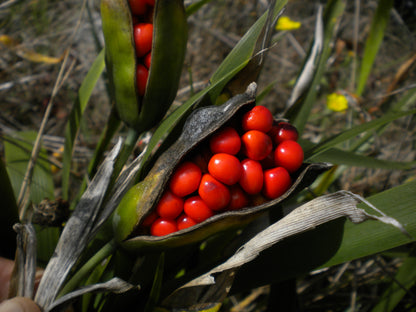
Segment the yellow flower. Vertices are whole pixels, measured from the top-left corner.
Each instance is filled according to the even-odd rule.
[[[327,96],[327,108],[333,111],[340,112],[341,112],[345,111],[348,107],[348,102],[347,98],[343,95],[339,93],[332,93]]]
[[[301,23],[292,20],[288,17],[287,16],[283,16],[279,18],[275,27],[276,30],[281,30],[279,31],[288,30],[292,30],[297,29],[301,27]]]

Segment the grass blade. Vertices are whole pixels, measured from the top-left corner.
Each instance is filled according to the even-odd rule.
[[[345,2],[340,0],[332,0],[327,3],[324,13],[324,37],[322,53],[316,68],[315,74],[305,95],[298,100],[287,113],[285,117],[291,120],[291,121],[297,128],[300,134],[302,134],[306,123],[310,115],[310,111],[316,102],[317,94],[322,77],[326,69],[327,62],[332,50],[332,45],[331,45],[338,22],[340,17],[343,13],[345,6]]]
[[[378,119],[362,124],[351,129],[347,130],[332,137],[314,146],[313,148],[305,150],[305,159],[309,159],[310,157],[315,156],[333,147],[362,133],[367,131],[389,123],[394,120],[404,116],[411,115],[416,113],[416,109],[411,110],[403,112],[393,112],[386,114],[382,117]]]
[[[323,152],[318,155],[310,157],[309,160],[313,162],[328,162],[333,164],[360,167],[379,169],[400,170],[407,170],[412,168],[416,166],[416,161],[407,162],[403,162],[384,160],[366,156],[362,155],[356,153],[334,148],[331,148]]]
[[[85,77],[80,87],[77,98],[70,114],[65,133],[65,142],[63,158],[62,179],[62,195],[64,199],[68,199],[71,162],[74,142],[79,128],[82,115],[86,107],[92,92],[105,67],[104,56],[104,50],[102,50],[95,60],[86,76]]]
[[[364,53],[361,64],[361,70],[360,72],[356,93],[359,97],[364,90],[369,76],[384,36],[385,31],[389,18],[391,9],[394,1],[392,0],[379,0],[378,6],[372,21],[370,30],[369,35],[366,42],[365,47]]]

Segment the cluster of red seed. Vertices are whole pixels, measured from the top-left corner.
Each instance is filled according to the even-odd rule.
[[[136,55],[138,59],[136,71],[136,81],[138,93],[142,97],[145,93],[145,91],[148,77],[151,60],[151,53],[153,33],[153,26],[152,22],[153,16],[153,9],[155,4],[155,0],[129,0],[129,5],[132,13],[133,21],[133,36],[134,38]]]
[[[292,183],[290,175],[299,169],[303,162],[303,150],[297,142],[298,132],[294,126],[286,122],[274,123],[272,113],[265,106],[256,106],[242,117],[241,125],[237,125],[241,134],[233,127],[227,126],[214,133],[209,140],[209,149],[200,152],[190,160],[184,161],[174,171],[167,188],[153,212],[145,219],[142,225],[150,229],[150,234],[156,236],[162,236],[197,224],[222,211],[235,210],[254,205],[279,197],[289,189]]]

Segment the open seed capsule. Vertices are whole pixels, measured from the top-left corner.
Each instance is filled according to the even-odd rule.
[[[171,177],[179,165],[191,159],[193,155],[197,155],[200,149],[207,146],[213,134],[233,123],[235,119],[240,120],[243,115],[255,106],[255,91],[252,86],[245,93],[234,97],[221,106],[207,107],[196,110],[190,115],[185,124],[181,135],[175,143],[160,156],[144,180],[128,191],[114,214],[113,222],[114,234],[117,241],[125,248],[132,251],[141,250],[145,248],[169,248],[197,242],[220,232],[242,228],[267,210],[276,206],[293,194],[313,182],[317,175],[328,168],[328,164],[305,164],[292,175],[292,185],[278,198],[268,199],[260,194],[255,194],[252,199],[242,198],[242,202],[250,202],[249,206],[236,209],[232,208],[210,214],[200,222],[192,218],[198,224],[180,229],[163,236],[152,236],[143,227],[143,221],[154,212],[159,201],[169,186]],[[231,206],[231,197],[236,197],[235,188],[231,189],[229,201]],[[199,195],[189,194],[193,201],[198,199]],[[270,197],[271,192],[265,194]]]
[[[111,91],[117,112],[121,120],[131,127],[141,132],[151,128],[162,119],[176,95],[185,55],[187,38],[187,23],[183,0],[156,0],[150,11],[151,16],[143,15],[133,15],[132,12],[143,12],[126,0],[101,0],[102,25],[105,42],[105,58]],[[137,31],[143,33],[143,42],[134,37]],[[138,71],[138,65],[145,67],[146,63],[148,72]],[[150,59],[152,64],[149,69]],[[139,78],[137,72],[141,73]],[[152,37],[149,32],[153,32]]]

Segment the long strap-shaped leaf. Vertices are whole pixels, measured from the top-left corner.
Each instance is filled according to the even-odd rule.
[[[315,156],[335,146],[340,143],[344,142],[366,131],[379,127],[399,118],[404,116],[416,114],[416,109],[407,111],[395,112],[389,113],[380,118],[360,125],[335,135],[328,139],[318,144],[312,148],[305,151],[305,160],[312,156]]]
[[[403,241],[410,241],[409,238],[397,231],[397,228],[407,234],[402,225],[395,219],[385,215],[376,208],[378,215],[370,214],[363,209],[357,207],[358,202],[365,200],[354,194],[344,191],[340,191],[329,195],[319,197],[297,208],[282,219],[267,228],[259,233],[238,249],[236,253],[224,263],[214,268],[207,273],[195,279],[184,286],[171,295],[165,302],[166,306],[173,302],[178,302],[177,297],[182,298],[183,302],[187,304],[196,303],[218,302],[213,289],[222,285],[216,285],[218,276],[222,279],[225,275],[230,277],[234,276],[240,267],[254,260],[263,252],[275,245],[279,242],[304,232],[312,230],[319,226],[340,218],[346,217],[355,224],[361,223],[367,220],[377,220],[388,225],[393,225],[397,233],[401,236]],[[205,302],[200,301],[205,294],[210,292],[214,295],[210,298],[205,298]],[[261,266],[261,270],[269,272],[274,270],[264,270],[265,266]],[[204,291],[200,288],[205,286],[207,287]],[[199,289],[196,293],[200,296],[195,296],[196,289]],[[188,297],[191,293],[194,297]],[[281,271],[286,268],[280,268]]]
[[[368,77],[370,73],[382,42],[384,35],[385,29],[387,25],[389,18],[391,9],[394,1],[392,0],[379,0],[378,6],[372,21],[370,30],[368,38],[367,38],[363,57],[361,63],[361,68],[356,93],[359,97],[362,93],[366,85]]]
[[[70,114],[65,133],[65,143],[63,159],[62,182],[62,195],[64,199],[68,199],[70,172],[73,146],[80,124],[81,118],[85,110],[90,97],[95,86],[105,67],[104,56],[104,50],[102,50],[95,60],[83,81],[80,87],[77,98]]]

